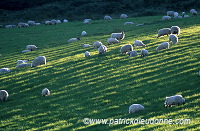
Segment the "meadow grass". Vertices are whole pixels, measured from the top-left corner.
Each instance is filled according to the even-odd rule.
[[[1,61],[0,68],[6,67],[11,69],[11,73],[0,74],[0,89],[4,89],[8,91],[10,96],[6,102],[0,102],[0,130],[103,130],[180,130],[200,130],[199,106],[200,98],[199,78],[197,72],[200,68],[200,16],[191,16],[190,18],[176,19],[169,21],[161,21],[161,16],[148,16],[123,19],[115,19],[111,21],[97,20],[93,20],[91,24],[84,24],[81,22],[72,22],[60,24],[53,26],[39,26],[24,28],[0,29],[1,38],[0,45],[0,57]],[[115,124],[111,125],[103,124],[83,124],[83,118],[100,119],[117,119],[122,118],[143,119],[191,119],[190,124]],[[179,41],[176,45],[171,44],[169,49],[156,52],[155,49],[159,44],[168,40],[167,36],[157,38],[157,31],[162,28],[169,28],[175,25],[179,26],[182,30],[179,36]],[[148,46],[144,48],[149,51],[149,56],[128,58],[128,56],[120,54],[119,49],[126,44],[133,44],[134,40],[141,40]],[[16,69],[16,61],[19,59],[28,59],[31,61],[41,55],[46,56],[47,60],[47,65],[32,68]],[[164,108],[164,101],[166,96],[176,95],[181,94],[186,100],[186,104],[169,108]],[[126,35],[124,40],[117,44],[108,45],[107,40],[112,32],[119,32],[124,30]],[[96,41],[101,41],[108,49],[107,53],[103,55],[99,55],[97,50],[92,47],[88,48],[83,48],[80,44],[88,44],[92,45]],[[145,107],[145,111],[132,114],[128,114],[128,107],[135,103],[140,103]],[[40,50],[25,53],[21,53],[29,43],[38,46]],[[86,31],[88,35],[84,37],[80,41],[68,44],[68,39],[76,37],[80,37],[82,31]],[[51,91],[51,95],[47,97],[42,97],[41,92],[43,88],[47,88]],[[142,26],[138,26],[132,25],[124,26],[123,22],[131,21],[137,24],[146,23]],[[91,54],[91,57],[85,58],[83,53],[88,50]],[[139,52],[143,48],[133,48]]]

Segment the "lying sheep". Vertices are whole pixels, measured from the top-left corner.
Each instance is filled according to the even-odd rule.
[[[0,73],[6,73],[10,72],[10,69],[8,68],[1,68],[0,71]]]
[[[125,54],[131,51],[133,51],[133,46],[131,44],[127,44],[127,45],[122,46],[120,50],[121,54]]]
[[[167,28],[162,28],[164,29],[160,29],[158,32],[158,34],[157,38],[161,36],[167,35],[167,36],[171,34],[171,29]]]
[[[81,36],[85,36],[87,34],[86,31],[82,31]]]
[[[164,42],[160,44],[156,49],[156,51],[158,51],[164,49],[168,49],[170,45],[168,42]]]
[[[104,20],[112,20],[112,17],[111,17],[107,15],[105,17],[104,15]]]
[[[163,16],[162,19],[162,21],[171,20],[171,17],[169,16]]]
[[[87,50],[84,54],[85,57],[89,57],[90,55],[90,54]]]
[[[46,65],[46,57],[44,56],[40,56],[36,58],[35,58],[32,63],[32,67],[35,67],[39,65]]]
[[[23,50],[22,53],[30,52],[30,50]]]
[[[64,18],[63,23],[67,23],[69,21],[65,19]]]
[[[0,100],[2,101],[6,101],[9,95],[7,91],[5,90],[1,90],[0,93]]]
[[[90,47],[90,45],[88,44],[83,44],[81,45],[85,48]]]
[[[30,60],[17,60],[17,64],[21,64],[26,63]]]
[[[38,47],[34,45],[28,45],[27,44],[26,49],[31,51],[38,50]]]
[[[175,12],[173,11],[167,11],[167,16],[169,16],[173,17]]]
[[[129,17],[125,14],[121,14],[120,17],[120,19],[124,19]]]
[[[145,24],[146,23],[141,23],[143,24],[138,24],[135,26],[141,26]]]
[[[171,42],[174,44],[178,43],[178,37],[175,35],[173,34],[169,36],[169,42],[173,41]]]
[[[80,38],[72,38],[68,40],[68,43],[75,42],[80,40]]]
[[[115,38],[110,38],[107,40],[108,44],[116,43],[120,43],[118,42],[120,41]]]
[[[98,49],[99,54],[101,54],[101,55],[106,53],[107,51],[107,47],[105,45],[101,45]]]
[[[62,23],[61,20],[56,20],[56,24],[61,24]]]
[[[172,105],[176,105],[185,104],[185,99],[181,96],[183,95],[176,95],[174,96],[166,97],[166,99],[164,103],[165,107],[172,107]]]
[[[95,41],[93,44],[93,46],[96,50],[97,49],[103,44],[99,41]]]
[[[141,55],[142,57],[147,56],[148,56],[148,51],[146,49],[142,49],[141,51]]]
[[[133,50],[134,51],[129,51],[128,53],[129,57],[133,57],[138,56],[138,55],[137,51]]]
[[[116,38],[118,40],[123,40],[125,36],[125,34],[123,30],[121,33],[113,33],[111,34],[111,38]]]
[[[86,24],[90,23],[91,19],[84,19],[83,23]]]
[[[129,108],[129,113],[133,113],[144,110],[144,106],[143,106],[140,104],[132,104]]]
[[[135,23],[132,22],[125,22],[124,25],[131,25]]]
[[[172,26],[171,29],[171,34],[175,34],[179,35],[180,33],[180,27],[176,26]]]
[[[21,63],[23,64],[19,64],[15,67],[17,68],[21,68],[32,67],[32,64],[30,63]]]
[[[134,42],[134,46],[137,47],[137,46],[141,47],[145,47],[146,46],[142,41],[136,40]]]
[[[42,90],[42,96],[44,97],[50,95],[50,93],[49,89],[45,88]]]

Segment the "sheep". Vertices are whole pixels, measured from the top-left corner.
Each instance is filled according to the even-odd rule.
[[[191,16],[187,15],[182,16],[185,18],[189,18]]]
[[[49,21],[45,21],[45,25],[56,25],[57,24],[56,20],[53,20]]]
[[[105,17],[104,15],[104,20],[112,20],[112,17],[111,17],[107,15]]]
[[[41,23],[35,23],[36,26],[41,25]]]
[[[171,20],[171,17],[169,16],[163,16],[162,19],[162,21]]]
[[[193,11],[192,14],[193,15],[197,15],[198,14],[197,11]]]
[[[95,41],[93,44],[93,46],[96,50],[97,49],[103,44],[99,41]]]
[[[22,64],[28,62],[30,60],[17,60],[17,64]]]
[[[101,45],[98,49],[99,54],[101,55],[106,53],[107,51],[107,47],[105,45]]]
[[[36,25],[35,21],[29,21],[27,22],[29,26],[35,26]]]
[[[180,33],[180,27],[176,26],[172,26],[171,29],[171,34],[175,34],[179,35]]]
[[[51,25],[56,25],[57,24],[57,20],[53,19],[52,21],[51,19]]]
[[[198,76],[200,77],[200,69],[198,72]]]
[[[169,16],[173,17],[175,12],[173,11],[167,11],[167,16]]]
[[[28,45],[27,44],[26,49],[31,51],[38,50],[38,47],[34,45]]]
[[[64,18],[63,23],[67,23],[69,21],[65,19]]]
[[[86,47],[90,47],[90,45],[88,44],[82,44],[82,46],[86,48]]]
[[[23,68],[28,67],[32,67],[32,64],[30,63],[21,63],[23,64],[19,64],[15,67],[18,68]]]
[[[30,26],[26,23],[24,23],[20,22],[19,24],[18,22],[18,27],[28,27]]]
[[[178,42],[178,37],[175,35],[173,34],[169,36],[169,43],[171,40],[173,44],[179,43]]]
[[[8,68],[1,68],[0,71],[0,75],[2,73],[6,73],[10,72],[10,69]]]
[[[174,18],[178,18],[179,15],[178,12],[174,12]]]
[[[107,40],[108,44],[115,43],[119,43],[119,41],[115,38],[110,38]]]
[[[86,24],[90,23],[91,19],[84,19],[83,23]]]
[[[120,19],[124,19],[129,17],[125,14],[121,14],[120,17]]]
[[[80,40],[80,38],[72,38],[68,40],[68,43],[75,42]]]
[[[135,23],[132,22],[125,22],[124,25],[131,25]]]
[[[61,24],[62,23],[61,20],[56,20],[56,24]]]
[[[86,51],[84,54],[85,57],[89,57],[90,56],[90,52]]]
[[[194,9],[191,9],[190,12],[191,13],[197,10]]]
[[[1,101],[4,101],[4,103],[7,99],[9,95],[7,91],[5,90],[1,90],[0,93],[0,97]]]
[[[146,46],[142,41],[136,40],[134,42],[134,46],[137,47],[137,46],[141,47],[145,47]]]
[[[135,26],[141,26],[145,24],[146,23],[141,23],[143,24],[138,24]]]
[[[176,105],[185,104],[185,99],[181,96],[183,95],[176,95],[174,96],[166,97],[166,99],[164,103],[165,107],[172,107],[172,105]]]
[[[30,50],[23,50],[22,53],[30,52]]]
[[[156,51],[158,51],[164,49],[168,49],[170,45],[168,42],[164,42],[160,44],[156,49]]]
[[[44,97],[50,95],[50,93],[49,89],[45,88],[42,90],[42,96]]]
[[[40,56],[36,58],[35,58],[32,63],[32,67],[35,67],[39,65],[46,65],[46,57],[44,56]]]
[[[125,36],[125,34],[123,30],[121,33],[113,33],[111,34],[111,38],[116,38],[118,40],[123,40]]]
[[[6,25],[5,28],[12,28],[16,26],[17,25]]]
[[[158,32],[158,34],[157,38],[159,38],[161,36],[167,35],[167,36],[171,34],[171,29],[169,28],[162,28],[164,29],[160,29]]]
[[[123,45],[120,50],[121,54],[125,54],[131,51],[133,51],[133,46],[130,44],[126,44],[128,45]]]
[[[141,51],[141,55],[142,57],[147,56],[148,56],[148,51],[146,49],[142,49]]]
[[[84,36],[88,33],[86,31],[82,31],[81,36]]]
[[[140,104],[132,104],[129,108],[129,113],[133,113],[144,110],[144,106],[143,106]]]
[[[137,51],[133,50],[134,51],[129,51],[128,53],[129,57],[133,57],[138,56],[138,55]]]

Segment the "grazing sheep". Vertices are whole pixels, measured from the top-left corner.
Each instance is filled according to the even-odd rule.
[[[123,45],[120,50],[121,54],[125,54],[131,51],[133,51],[133,46],[130,44],[126,44],[128,45]]]
[[[17,64],[21,64],[26,63],[30,60],[17,60]]]
[[[1,68],[0,71],[0,73],[6,73],[10,72],[10,69],[8,68]]]
[[[79,38],[72,38],[68,40],[68,43],[75,42],[75,41],[79,41],[81,39]]]
[[[87,34],[86,31],[82,31],[81,36],[85,36]]]
[[[1,101],[6,101],[9,95],[7,91],[5,90],[1,90],[0,93],[0,97]]]
[[[30,50],[23,50],[22,53],[30,52]]]
[[[169,16],[163,16],[162,19],[162,21],[171,20],[171,17]]]
[[[141,51],[141,55],[142,57],[147,56],[148,56],[148,51],[146,49],[142,49]]]
[[[123,30],[121,33],[113,33],[111,34],[111,38],[116,38],[118,40],[123,40],[125,36],[125,34]]]
[[[125,14],[121,14],[120,17],[120,19],[124,19],[129,17]]]
[[[119,43],[119,41],[115,38],[110,38],[107,40],[108,44],[115,43]]]
[[[173,34],[169,36],[169,43],[171,40],[173,44],[179,43],[178,42],[178,37],[175,35]]]
[[[172,26],[171,29],[171,34],[175,34],[179,35],[180,33],[180,27],[176,26]]]
[[[69,21],[65,19],[64,18],[63,23],[67,23]]]
[[[38,50],[38,48],[34,45],[28,45],[27,44],[26,49],[31,51]]]
[[[175,12],[173,11],[167,11],[167,16],[169,16],[173,17]]]
[[[45,88],[42,90],[42,96],[44,97],[50,95],[50,93],[49,89]]]
[[[129,57],[133,57],[138,56],[138,55],[137,51],[133,50],[134,51],[129,51],[128,53]]]
[[[32,63],[32,67],[35,67],[39,65],[46,65],[46,57],[44,56],[40,56],[36,58],[35,58]]]
[[[89,57],[90,56],[90,52],[86,51],[84,54],[85,57]]]
[[[32,64],[30,63],[21,63],[23,64],[19,64],[15,67],[18,68],[23,68],[28,67],[32,67]]]
[[[133,113],[144,110],[144,106],[143,106],[140,104],[132,104],[129,108],[129,113]]]
[[[96,50],[97,49],[103,44],[99,41],[95,41],[93,44],[93,46]]]
[[[124,25],[131,25],[135,23],[132,22],[125,22]]]
[[[158,32],[158,34],[157,38],[161,36],[167,35],[167,36],[171,34],[171,29],[169,28],[162,28],[164,29],[160,29]]]
[[[164,42],[160,44],[156,49],[156,51],[158,51],[164,49],[168,49],[170,45],[168,42]]]
[[[134,42],[134,46],[137,47],[137,46],[141,47],[145,47],[146,46],[142,41],[136,40]]]
[[[18,22],[18,27],[29,27],[29,24],[20,22],[19,24]]]
[[[172,105],[176,105],[185,104],[185,99],[181,96],[183,95],[176,95],[174,96],[166,97],[166,99],[164,103],[165,107],[172,107]]]
[[[104,45],[101,45],[98,49],[100,55],[101,53],[101,55],[106,53],[107,51],[107,47]]]
[[[35,26],[36,25],[35,21],[29,21],[27,22],[29,26]]]
[[[90,45],[88,44],[82,44],[82,46],[86,48],[86,47],[90,47]]]
[[[45,21],[45,25],[56,25],[57,24],[56,20],[53,20],[49,21]]]
[[[112,20],[112,17],[111,17],[107,15],[105,17],[104,15],[104,20]]]

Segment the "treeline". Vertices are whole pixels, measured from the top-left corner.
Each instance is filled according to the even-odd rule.
[[[110,1],[104,0],[47,0],[19,0],[0,0],[0,24],[6,22],[15,22],[31,20],[35,20],[39,22],[44,20],[51,19],[67,19],[71,21],[74,20],[81,20],[87,18],[98,19],[102,19],[104,15],[110,15],[113,17],[119,17],[119,14],[124,13],[128,14],[130,17],[135,16],[157,15],[165,13],[168,10],[172,10],[182,12],[182,11],[189,12],[190,8],[200,9],[200,0],[164,0],[160,1],[156,0],[108,0]]]

